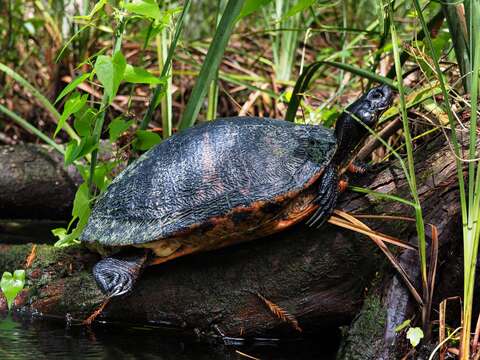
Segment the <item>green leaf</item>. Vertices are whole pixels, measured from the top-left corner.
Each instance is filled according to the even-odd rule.
[[[90,21],[96,13],[100,11],[105,5],[107,2],[107,0],[101,0],[97,2],[90,13],[91,14],[80,16],[74,16],[74,19],[86,20]]]
[[[255,12],[272,1],[273,0],[246,0],[244,5],[237,20],[238,20]]]
[[[96,167],[94,175],[94,181],[95,185],[99,188],[101,192],[105,191],[109,184],[110,184],[110,179],[109,181],[108,175],[112,170],[115,167],[116,163],[114,162],[107,162],[101,164]]]
[[[120,84],[123,79],[124,74],[126,66],[126,61],[122,53],[119,51],[114,55],[113,59],[109,56],[103,55],[99,55],[96,60],[94,68],[97,76],[100,82],[104,87],[104,91],[108,96],[110,101],[114,98],[118,90]]]
[[[316,3],[317,0],[298,0],[296,4],[291,8],[285,14],[282,18],[284,19],[293,16],[302,11],[306,9]]]
[[[65,150],[64,161],[64,165],[67,166],[71,164],[72,164],[75,159],[75,156],[78,151],[78,145],[76,140],[71,140],[67,145]]]
[[[136,134],[137,138],[135,142],[135,148],[139,150],[147,150],[159,143],[161,142],[161,137],[157,134],[149,131],[143,130],[137,130]]]
[[[410,319],[407,319],[395,328],[395,332],[399,332],[401,331],[410,325],[411,321]]]
[[[408,330],[406,336],[407,338],[410,342],[413,347],[416,347],[420,342],[423,337],[424,339],[424,334],[421,328],[417,327],[413,327]]]
[[[151,84],[155,85],[163,83],[164,84],[166,83],[166,79],[163,79],[152,74],[146,70],[142,68],[133,66],[128,64],[125,69],[124,77],[124,81],[131,83]]]
[[[24,288],[25,282],[25,270],[16,270],[13,275],[9,272],[4,272],[0,281],[0,287],[3,293],[7,300],[8,308],[11,309],[14,300],[20,291]]]
[[[59,239],[56,243],[65,241],[64,240],[67,236],[67,229],[63,228],[54,228],[56,229],[52,229],[51,232],[54,236],[58,237]]]
[[[82,138],[79,144],[75,139],[69,142],[65,151],[64,162],[65,166],[72,164],[76,160],[90,153],[98,147],[98,145],[95,141],[94,137],[89,135]]]
[[[153,19],[157,21],[161,21],[162,13],[156,1],[157,0],[138,0],[131,3],[124,3],[123,8],[130,12],[144,17]]]
[[[55,104],[65,96],[67,95],[74,90],[79,85],[85,81],[90,75],[90,73],[86,73],[76,78],[72,81],[64,88],[55,101],[54,105]]]
[[[229,0],[226,6],[202,66],[198,77],[193,88],[188,102],[182,116],[179,127],[180,129],[184,129],[193,125],[196,120],[201,107],[203,103],[207,91],[212,81],[216,75],[227,44],[234,27],[237,18],[243,6],[245,0]]]
[[[86,103],[88,98],[88,94],[81,95],[77,93],[66,101],[63,112],[59,120],[55,131],[53,137],[55,137],[60,130],[61,130],[65,123],[68,118],[73,114],[79,111],[83,108]]]
[[[72,213],[72,219],[70,222],[68,228],[72,225],[74,221],[78,219],[75,229],[69,233],[67,233],[68,229],[60,228],[52,230],[52,234],[58,237],[60,239],[53,245],[57,247],[64,247],[79,243],[78,238],[86,225],[91,212],[90,205],[89,189],[87,183],[82,183],[77,190],[74,201]]]
[[[90,107],[86,106],[76,113],[75,114],[74,127],[78,134],[83,137],[91,135],[97,114],[95,110]]]
[[[111,142],[115,142],[120,136],[123,132],[124,132],[133,124],[133,120],[128,121],[128,122],[122,119],[122,117],[118,117],[112,121],[108,126],[109,130],[109,138]]]
[[[78,188],[74,199],[72,213],[72,217],[74,218],[78,218],[85,214],[85,211],[89,209],[90,207],[89,189],[88,188],[87,183],[82,183]]]

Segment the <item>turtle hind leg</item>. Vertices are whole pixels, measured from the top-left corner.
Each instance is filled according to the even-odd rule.
[[[338,196],[338,177],[335,170],[331,165],[325,171],[318,186],[318,196],[313,202],[319,207],[306,223],[306,225],[320,227],[325,223],[335,207]]]
[[[135,283],[139,276],[147,258],[146,251],[141,254],[137,254],[123,257],[107,257],[98,262],[93,268],[93,275],[101,291],[110,298],[126,294],[132,290]]]

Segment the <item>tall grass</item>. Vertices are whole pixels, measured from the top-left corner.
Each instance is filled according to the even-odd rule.
[[[285,82],[290,80],[295,62],[295,57],[298,46],[299,30],[301,15],[300,13],[289,14],[289,10],[298,2],[290,0],[274,0],[269,7],[264,9],[264,15],[273,20],[275,30],[272,34],[272,47],[275,76],[277,81]]]
[[[165,77],[169,74],[172,64],[173,59],[177,45],[184,27],[184,22],[185,18],[189,11],[191,4],[191,0],[186,0],[183,7],[182,12],[176,24],[175,29],[173,36],[172,42],[170,44],[168,52],[166,57],[163,62],[162,70],[160,76],[161,78]],[[140,125],[140,130],[145,130],[152,118],[154,112],[158,105],[159,100],[163,94],[164,88],[164,84],[159,84],[155,89],[150,100],[149,105],[145,113]],[[172,126],[171,123],[167,124],[168,128],[167,133],[171,131]]]
[[[202,106],[204,98],[209,86],[216,75],[228,41],[244,4],[244,0],[229,0],[226,6],[221,19],[219,23],[213,39],[208,50],[207,54],[189,99],[181,118],[179,128],[184,129],[192,126],[195,122]]]
[[[480,233],[480,170],[477,158],[477,121],[478,99],[478,77],[480,66],[480,42],[478,38],[480,29],[480,7],[477,1],[465,1],[467,18],[463,17],[457,12],[455,16],[451,16],[452,7],[447,11],[450,30],[460,24],[468,24],[468,27],[461,27],[451,33],[460,69],[467,77],[466,89],[471,89],[471,113],[469,129],[469,140],[467,161],[468,165],[467,183],[465,184],[463,171],[464,163],[460,145],[457,138],[457,125],[450,102],[445,78],[439,63],[439,59],[434,47],[426,25],[422,10],[418,0],[413,0],[415,9],[425,34],[425,41],[434,65],[436,76],[442,91],[444,106],[448,116],[450,128],[450,137],[456,156],[457,178],[459,186],[464,252],[464,291],[462,331],[460,349],[460,359],[465,360],[470,359],[470,337],[474,294],[475,274]],[[469,50],[467,55],[465,48],[467,41]],[[458,6],[462,4],[456,3],[450,6]],[[448,2],[443,6],[449,6]]]
[[[422,322],[424,331],[428,338],[430,334],[431,291],[428,280],[427,257],[426,251],[427,247],[425,233],[425,227],[422,210],[417,187],[414,163],[413,150],[410,127],[406,109],[405,91],[403,83],[403,76],[401,60],[400,61],[399,39],[397,33],[395,21],[393,17],[393,7],[389,4],[387,8],[387,12],[389,20],[391,39],[393,47],[394,62],[400,99],[400,105],[403,128],[404,141],[407,154],[408,171],[405,174],[410,189],[410,193],[413,199],[416,222],[418,244],[420,263],[420,270],[422,283],[423,295]]]

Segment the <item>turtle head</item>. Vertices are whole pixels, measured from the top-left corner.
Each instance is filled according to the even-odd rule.
[[[382,85],[371,89],[348,107],[340,116],[336,123],[335,132],[338,143],[338,149],[335,156],[335,161],[340,164],[349,162],[355,153],[355,150],[363,139],[368,135],[368,131],[366,127],[374,128],[379,118],[384,111],[390,107],[392,103],[393,95],[391,88],[386,85]]]

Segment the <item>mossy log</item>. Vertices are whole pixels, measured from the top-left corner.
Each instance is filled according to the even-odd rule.
[[[301,225],[268,238],[212,252],[188,256],[160,266],[148,268],[130,295],[111,301],[101,314],[100,319],[169,324],[180,327],[208,331],[215,327],[230,336],[264,335],[274,330],[278,333],[299,331],[290,323],[284,321],[270,311],[262,297],[275,304],[297,320],[300,328],[306,332],[348,323],[359,310],[377,270],[386,269],[383,257],[367,237],[329,225],[316,230]],[[27,289],[17,299],[17,307],[46,314],[84,320],[104,299],[97,288],[91,275],[91,267],[100,257],[80,246],[58,250],[48,245],[38,245],[34,262],[27,272]],[[458,197],[455,178],[455,165],[449,148],[440,137],[417,152],[416,170],[426,222],[437,225],[441,244],[447,244],[455,230],[453,225],[458,217]],[[412,209],[403,205],[348,191],[337,206],[351,213],[412,215]],[[394,194],[408,198],[408,188],[399,164],[393,163],[387,167],[376,170],[355,182],[380,192]],[[0,248],[0,271],[22,268],[33,245],[4,244]],[[379,220],[368,224],[377,230],[415,242],[415,223]],[[382,314],[387,331],[404,319],[400,316],[391,321],[386,311]],[[389,306],[382,296],[382,309]]]

